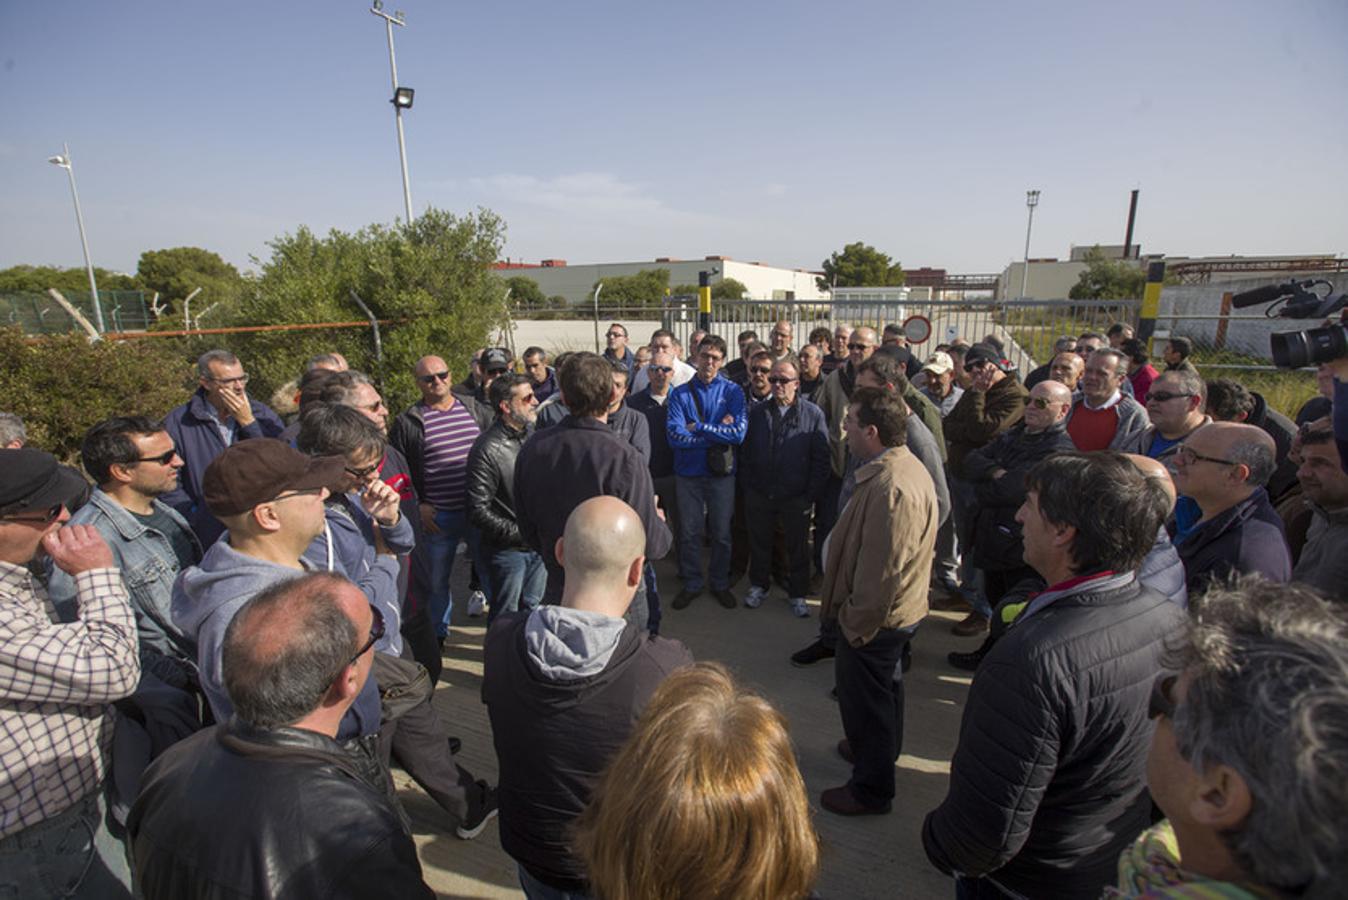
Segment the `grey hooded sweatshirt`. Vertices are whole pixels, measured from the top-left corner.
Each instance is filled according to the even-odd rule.
[[[173,587],[171,602],[172,624],[196,644],[200,682],[217,722],[226,722],[233,713],[233,706],[225,690],[222,661],[223,641],[227,627],[241,607],[254,596],[275,584],[302,576],[304,572],[242,554],[232,549],[227,535],[209,548],[200,564],[182,571]],[[342,722],[337,737],[339,741],[378,732],[380,723],[379,695],[374,678],[370,678]]]

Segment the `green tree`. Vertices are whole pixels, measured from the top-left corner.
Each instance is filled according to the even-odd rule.
[[[383,363],[375,361],[369,328],[265,333],[218,341],[242,356],[255,380],[249,389],[262,399],[300,373],[303,361],[314,354],[337,349],[380,382],[388,406],[395,410],[417,396],[410,372],[419,357],[433,353],[446,359],[456,376],[464,373],[473,350],[484,345],[492,332],[505,321],[505,284],[492,269],[504,242],[504,222],[488,209],[461,217],[431,208],[409,225],[373,224],[351,234],[334,229],[321,238],[304,226],[269,243],[273,255],[261,267],[255,290],[243,298],[236,316],[240,324],[321,323],[365,318],[350,294],[356,293],[382,322]]]
[[[532,311],[546,308],[548,302],[537,281],[525,276],[513,276],[504,280],[510,291],[509,301],[516,309]]]
[[[846,245],[841,252],[835,252],[821,264],[825,275],[816,279],[820,290],[827,290],[833,286],[845,287],[858,286],[898,286],[904,284],[904,272],[899,264],[892,261],[890,256],[865,243],[857,241]]]
[[[591,290],[603,283],[599,299],[600,309],[643,310],[661,307],[669,284],[670,270],[665,268],[641,271],[631,276],[609,276],[596,281]]]
[[[182,313],[181,302],[193,291],[200,288],[201,292],[193,302],[192,308],[199,312],[214,304],[221,305],[215,314],[217,321],[222,321],[229,311],[236,307],[244,295],[246,282],[237,269],[214,252],[196,247],[178,247],[169,249],[145,251],[139,258],[137,274],[145,290],[159,292],[161,303],[171,304],[173,313]],[[180,327],[180,320],[174,315],[172,322],[174,327]]]
[[[60,268],[49,266],[17,265],[0,271],[0,294],[25,293],[41,294],[51,287],[64,293],[87,294],[89,289],[87,270],[83,268]],[[96,266],[94,272],[99,290],[137,290],[143,287],[136,277],[110,271]]]
[[[741,282],[733,278],[723,278],[711,285],[711,296],[713,300],[741,300],[749,289]],[[696,296],[698,291],[698,285],[675,285],[669,292],[673,295],[689,295]]]
[[[1106,258],[1100,247],[1096,244],[1086,255],[1087,268],[1079,276],[1078,281],[1069,291],[1069,298],[1081,300],[1094,299],[1137,299],[1142,297],[1146,281],[1145,271],[1134,262]]]

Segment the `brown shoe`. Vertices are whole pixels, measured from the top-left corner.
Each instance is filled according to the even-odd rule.
[[[838,815],[847,816],[881,815],[890,813],[892,809],[892,802],[886,802],[882,805],[873,807],[864,805],[857,800],[848,786],[844,785],[823,791],[820,800],[823,808]]]
[[[952,626],[951,631],[955,636],[967,637],[979,635],[987,631],[989,627],[989,618],[977,612],[971,612],[964,619]]]
[[[932,610],[968,613],[972,611],[972,607],[968,601],[958,590],[953,590],[946,585],[934,584],[929,588],[929,605]]]
[[[836,747],[838,753],[848,764],[855,764],[854,756],[848,740],[845,738],[839,741]]]

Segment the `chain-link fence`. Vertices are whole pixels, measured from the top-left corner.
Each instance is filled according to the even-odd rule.
[[[18,326],[27,334],[52,334],[83,330],[58,302],[46,293],[14,293],[0,295],[0,314],[4,324]],[[145,331],[155,320],[143,291],[135,290],[100,290],[98,294],[105,327],[108,332]],[[62,295],[93,324],[96,320],[91,292],[63,291]]]

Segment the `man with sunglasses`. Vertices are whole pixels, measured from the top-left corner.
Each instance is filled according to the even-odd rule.
[[[342,745],[341,733],[348,714],[373,684],[374,648],[385,635],[385,625],[360,591],[340,576],[292,574],[249,597],[231,618],[222,640],[223,675],[234,717],[172,747],[151,766],[127,824],[134,846],[139,894],[149,900],[223,896],[384,897],[432,898],[435,894],[425,885],[414,845],[395,800],[367,782]]]
[[[674,468],[674,456],[667,432],[667,403],[671,392],[674,358],[668,351],[658,351],[652,354],[650,363],[645,370],[648,374],[648,385],[632,395],[627,405],[646,419],[650,444],[649,469],[660,507],[664,510],[676,547],[679,533],[679,520]]]
[[[491,413],[470,394],[456,394],[452,387],[449,369],[442,357],[426,356],[417,361],[413,373],[422,398],[397,417],[389,433],[390,443],[403,454],[411,470],[413,486],[420,501],[420,517],[425,540],[417,552],[424,555],[429,565],[429,610],[437,636],[442,640],[447,636],[452,609],[450,577],[459,542],[467,541],[470,559],[476,564],[479,553],[477,530],[471,526],[466,506],[467,457],[476,438],[491,425]]]
[[[189,522],[204,548],[218,540],[225,527],[212,515],[204,499],[203,482],[205,470],[225,449],[247,439],[280,437],[285,428],[284,422],[266,405],[248,396],[246,389],[249,378],[237,357],[229,351],[217,349],[202,354],[197,361],[199,388],[188,402],[170,411],[164,421],[164,427],[171,437],[183,463],[177,488],[162,498],[177,511]]]
[[[765,402],[774,395],[768,380],[774,365],[771,352],[765,348],[754,353],[749,359],[746,371],[748,380],[744,387],[746,409],[752,409],[755,405]],[[791,360],[795,366],[793,353]]]
[[[1185,566],[1187,591],[1191,598],[1201,594],[1213,581],[1223,581],[1233,573],[1257,573],[1274,582],[1285,583],[1291,579],[1291,559],[1281,519],[1273,508],[1264,487],[1275,470],[1275,444],[1269,435],[1253,425],[1216,422],[1203,426],[1185,438],[1172,456],[1173,476],[1177,491],[1196,502],[1202,517],[1185,537],[1176,541],[1176,547]]]
[[[1348,832],[1340,824],[1348,801],[1348,743],[1341,738],[1342,722],[1348,719],[1348,619],[1341,608],[1300,585],[1278,585],[1247,577],[1229,587],[1215,588],[1196,602],[1197,612],[1167,663],[1179,671],[1156,678],[1151,707],[1154,728],[1146,772],[1151,796],[1166,818],[1142,834],[1120,857],[1117,898],[1210,897],[1342,897],[1342,865],[1348,857]]]
[[[99,422],[88,431],[81,446],[81,462],[96,484],[89,501],[71,517],[71,523],[95,528],[110,547],[116,566],[121,570],[135,611],[142,669],[178,689],[192,689],[197,681],[192,661],[195,647],[172,623],[171,604],[172,586],[179,572],[198,563],[204,551],[182,515],[159,499],[177,488],[183,463],[163,425],[143,417],[119,417]],[[67,618],[76,597],[75,579],[57,567],[49,578],[49,596],[63,618]]]
[[[1150,729],[1147,716],[1149,691],[1170,639],[1183,627],[1184,615],[1177,605],[1140,582],[1137,572],[1154,543],[1163,513],[1154,488],[1125,456],[1111,451],[1059,453],[1037,464],[1025,477],[1027,496],[1016,517],[1023,530],[1024,560],[1048,586],[1033,595],[977,667],[966,703],[946,798],[925,820],[921,839],[930,862],[957,878],[957,898],[1043,897],[1094,900],[1115,880],[1117,856],[1150,822],[1151,803],[1143,783]]]
[[[115,720],[110,704],[132,694],[140,675],[135,617],[113,555],[97,530],[85,525],[68,526],[67,501],[84,487],[84,480],[47,453],[32,449],[0,449],[0,771],[0,894],[17,897],[63,896],[84,898],[131,897],[130,878],[124,846],[110,831],[103,782],[111,772],[109,756]],[[52,621],[45,592],[29,567],[43,555],[76,583],[74,620],[63,623]]]
[[[620,323],[615,322],[610,325],[605,335],[606,347],[602,355],[608,361],[620,364],[627,370],[630,377],[633,373],[634,355],[627,345],[629,335],[626,327]]]

